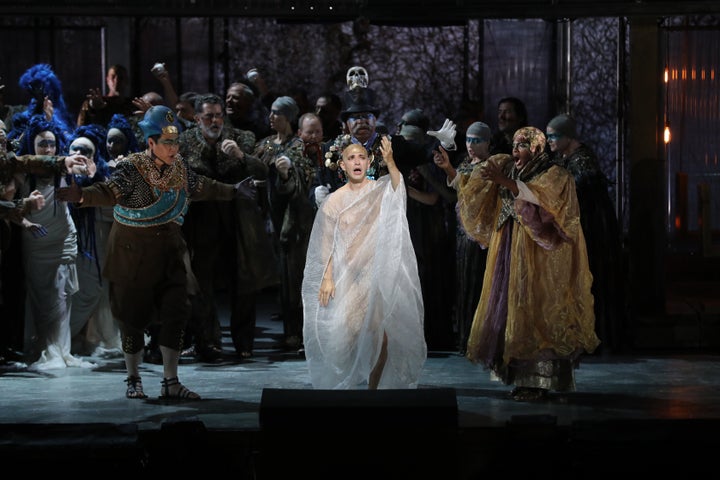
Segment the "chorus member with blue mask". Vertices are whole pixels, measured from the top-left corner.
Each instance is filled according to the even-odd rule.
[[[3,280],[0,289],[3,300],[0,304],[0,357],[13,362],[27,361],[33,369],[42,370],[72,366],[90,366],[90,364],[70,355],[70,342],[67,318],[74,286],[72,261],[76,246],[73,226],[65,204],[54,200],[54,183],[72,172],[73,167],[85,167],[84,157],[72,156],[50,156],[65,149],[57,140],[59,131],[41,115],[35,115],[22,133],[17,152],[6,150],[5,131],[0,130],[0,196],[8,201],[2,201],[5,212],[0,212],[0,216],[9,215],[0,222],[1,247],[0,252],[0,266]],[[17,192],[25,198],[12,200]],[[23,337],[26,330],[29,334],[25,346]],[[26,316],[31,330],[25,328]]]
[[[134,133],[133,128],[127,116],[120,114],[114,114],[107,126],[106,148],[108,155],[108,165],[111,171],[115,168],[116,162],[123,157],[141,150],[141,148]]]
[[[284,347],[297,351],[303,349],[302,328],[303,322],[301,286],[305,257],[314,211],[308,195],[309,184],[313,176],[315,167],[312,160],[305,154],[305,144],[297,134],[296,124],[299,109],[295,100],[288,96],[279,96],[272,103],[269,118],[271,127],[276,133],[259,141],[254,154],[268,166],[267,203],[273,229],[272,238],[278,260],[277,264],[280,272],[280,312],[283,322]]]
[[[103,282],[101,276],[101,266],[105,256],[105,247],[110,229],[111,223],[101,221],[101,207],[80,209],[70,204],[70,210],[78,235],[78,256],[76,260],[79,286],[78,292],[74,295],[71,316],[71,327],[74,353],[89,355],[94,353],[95,347],[94,342],[89,342],[87,338],[88,324],[98,310],[103,292]],[[75,176],[74,181],[84,186],[106,180],[111,172],[107,160],[106,139],[107,133],[105,128],[97,124],[87,124],[79,127],[74,132],[68,149],[70,153],[79,153],[91,160],[87,174]]]
[[[593,277],[592,293],[595,299],[594,306],[597,331],[602,343],[597,352],[604,354],[621,351],[625,348],[624,341],[626,327],[623,314],[624,294],[622,267],[622,252],[620,228],[614,203],[609,192],[610,182],[601,168],[597,156],[591,147],[580,139],[575,118],[566,114],[560,114],[550,120],[546,128],[548,143],[553,160],[570,171],[574,178],[580,210],[580,220],[586,240],[590,267]]]
[[[55,187],[65,180],[65,176],[24,174],[20,190],[23,197],[33,191],[40,191],[46,200],[45,206],[31,215],[32,221],[44,226],[48,234],[38,237],[28,230],[23,230],[22,245],[26,294],[24,351],[26,360],[32,370],[52,370],[73,367],[91,368],[93,364],[71,354],[71,315],[73,298],[79,287],[76,260],[78,253],[77,230],[66,202],[55,195]],[[22,137],[24,140],[20,154],[53,155],[66,151],[62,129],[57,123],[47,121],[42,113],[31,117],[29,124]]]
[[[111,312],[109,297],[109,282],[98,279],[102,290],[97,306],[91,313],[81,338],[85,347],[93,351],[93,356],[106,358],[123,357],[122,353],[119,326]],[[98,143],[98,154],[106,160],[107,167],[106,178],[114,169],[117,161],[130,154],[139,151],[140,147],[127,117],[121,114],[114,114],[107,126],[107,136]],[[87,209],[93,212],[94,216],[96,257],[99,265],[103,265],[106,254],[106,247],[113,220],[113,208],[109,206]],[[76,317],[75,309],[73,309],[73,324]],[[77,345],[79,340],[76,336],[73,343]],[[87,256],[82,262],[89,262]],[[93,273],[98,271],[96,267]]]
[[[139,124],[148,149],[130,155],[119,162],[108,180],[81,188],[76,182],[57,191],[58,199],[74,202],[81,208],[108,205],[114,206],[114,220],[107,246],[107,255],[102,275],[110,284],[112,312],[119,322],[127,374],[126,398],[146,399],[139,370],[143,357],[145,331],[152,321],[160,322],[159,341],[163,365],[160,399],[200,400],[200,395],[186,388],[178,379],[178,366],[183,335],[190,313],[187,273],[185,259],[187,248],[181,229],[189,202],[220,199],[231,200],[239,196],[250,197],[255,195],[254,183],[248,178],[234,185],[221,183],[194,173],[178,153],[180,125],[174,112],[166,106],[152,106]]]
[[[470,330],[475,312],[481,293],[487,256],[487,249],[483,247],[466,232],[459,217],[456,204],[456,212],[458,219],[456,230],[456,272],[455,323],[458,336],[459,351],[465,353]],[[434,160],[437,165],[446,173],[448,185],[458,190],[460,177],[468,176],[488,159],[490,143],[492,132],[489,126],[482,122],[474,122],[467,128],[465,140],[466,152],[462,157],[456,169],[450,161],[448,155],[436,149]]]

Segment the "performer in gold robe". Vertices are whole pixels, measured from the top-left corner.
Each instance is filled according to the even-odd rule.
[[[543,132],[534,127],[523,127],[514,134],[512,155],[500,154],[490,157],[481,167],[452,181],[458,182],[458,198],[461,221],[468,234],[489,249],[481,296],[473,321],[467,347],[467,358],[490,369],[499,381],[516,386],[510,395],[520,401],[544,400],[550,390],[563,392],[575,390],[574,371],[583,352],[591,353],[600,343],[594,329],[592,282],[573,176],[565,169],[553,163],[544,150],[546,141]]]

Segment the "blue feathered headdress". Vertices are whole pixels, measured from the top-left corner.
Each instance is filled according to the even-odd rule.
[[[20,151],[15,152],[20,155],[27,154],[35,154],[34,140],[37,135],[42,132],[48,131],[54,134],[56,142],[56,155],[62,155],[66,154],[67,145],[63,133],[58,124],[54,122],[50,122],[46,120],[44,114],[37,114],[29,117],[24,130],[21,134],[22,140],[20,144]]]
[[[43,101],[46,96],[52,101],[54,111],[53,116],[53,120],[59,123],[67,137],[72,132],[75,122],[68,110],[63,96],[61,83],[53,71],[50,65],[46,64],[36,64],[28,69],[20,78],[19,85],[22,89],[26,90],[32,97],[26,110],[28,116],[42,112]]]

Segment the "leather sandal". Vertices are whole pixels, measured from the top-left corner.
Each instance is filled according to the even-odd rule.
[[[159,398],[165,400],[199,400],[202,398],[198,394],[190,390],[180,383],[177,377],[172,377],[170,378],[164,378],[161,383],[162,387],[162,393]],[[177,385],[179,385],[179,389],[172,395],[169,388]]]
[[[127,385],[126,397],[130,399],[144,399],[148,396],[144,393],[143,388],[141,377],[137,376],[128,376],[125,381]]]

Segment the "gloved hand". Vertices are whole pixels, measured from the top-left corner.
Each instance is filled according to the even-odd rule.
[[[280,156],[275,162],[276,168],[282,179],[287,179],[289,170],[292,165],[292,162],[289,157],[285,156]]]
[[[257,197],[257,189],[253,178],[254,177],[250,176],[239,182],[234,185],[236,192],[236,196],[239,198],[243,198],[253,200]]]
[[[319,208],[329,194],[329,187],[325,185],[321,185],[316,187],[314,192],[316,205]]]
[[[456,145],[454,140],[456,135],[456,125],[450,119],[446,119],[443,125],[440,130],[436,131],[427,131],[427,135],[435,137],[439,140],[443,148],[449,151],[456,150]]]

